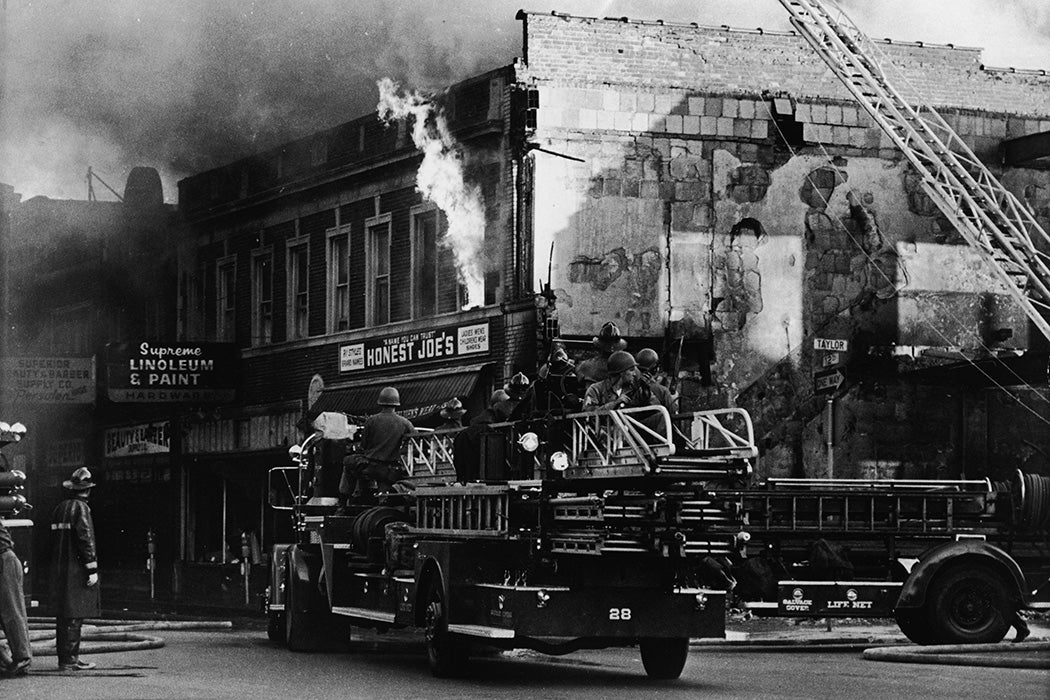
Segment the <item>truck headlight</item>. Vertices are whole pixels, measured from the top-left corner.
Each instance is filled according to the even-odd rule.
[[[568,455],[562,451],[557,451],[551,455],[551,466],[553,470],[561,472],[565,471],[569,465]]]
[[[523,450],[527,452],[532,453],[538,449],[540,441],[537,435],[533,432],[527,432],[519,437],[518,443]]]

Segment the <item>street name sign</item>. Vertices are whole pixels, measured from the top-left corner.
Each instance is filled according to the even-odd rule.
[[[814,349],[818,350],[840,352],[846,352],[848,349],[848,341],[844,339],[816,338],[814,340]]]

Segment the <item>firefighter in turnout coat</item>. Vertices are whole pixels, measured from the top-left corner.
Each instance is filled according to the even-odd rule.
[[[95,667],[94,663],[80,661],[79,655],[82,619],[101,615],[95,538],[92,517],[87,501],[92,486],[91,473],[86,467],[75,470],[70,479],[63,482],[63,486],[71,492],[69,498],[58,504],[53,513],[51,526],[54,546],[53,604],[56,618],[56,643],[59,669],[66,671],[88,670]]]

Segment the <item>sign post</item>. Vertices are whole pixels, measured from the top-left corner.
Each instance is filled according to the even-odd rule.
[[[813,373],[814,394],[827,396],[825,411],[825,443],[827,459],[828,478],[834,477],[835,418],[835,400],[836,394],[845,381],[845,375],[842,369],[849,344],[849,340],[830,338],[815,338],[813,347],[819,357],[814,359],[814,365],[821,368]]]

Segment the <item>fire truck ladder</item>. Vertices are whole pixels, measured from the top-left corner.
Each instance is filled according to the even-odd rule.
[[[793,25],[919,172],[924,190],[969,244],[980,252],[1039,331],[1050,339],[1050,237],[1021,202],[994,177],[950,126],[933,108],[916,96],[916,109],[888,82],[884,70],[874,58],[879,50],[840,9],[834,17],[823,0],[778,0],[790,14]]]

